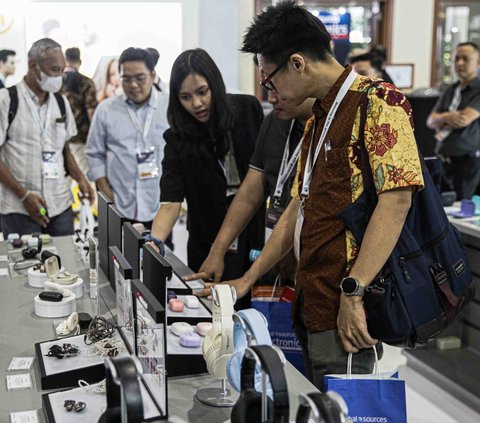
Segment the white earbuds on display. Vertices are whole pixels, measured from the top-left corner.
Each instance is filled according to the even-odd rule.
[[[55,329],[56,333],[58,336],[62,336],[69,335],[72,331],[76,329],[79,323],[78,314],[77,312],[73,312],[68,318],[60,323]]]
[[[191,325],[185,322],[174,322],[171,326],[171,330],[173,334],[179,337],[185,334],[189,333],[193,333],[194,329]]]

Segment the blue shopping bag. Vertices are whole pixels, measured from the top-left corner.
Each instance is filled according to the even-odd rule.
[[[288,361],[303,374],[305,374],[305,368],[302,349],[293,329],[291,316],[292,310],[292,303],[286,302],[275,301],[275,299],[268,301],[252,299],[251,306],[265,315],[268,323],[268,327],[272,341],[272,344],[278,346],[283,352]]]
[[[407,418],[406,403],[405,382],[397,378],[399,374],[379,374],[378,371],[371,375],[351,375],[351,364],[352,356],[350,353],[347,368],[347,375],[329,375],[325,377],[325,385],[327,390],[336,392],[344,398],[348,408],[348,415],[352,423],[407,423]],[[378,359],[375,367],[378,369]]]

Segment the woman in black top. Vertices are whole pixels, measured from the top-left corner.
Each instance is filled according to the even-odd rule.
[[[170,127],[164,134],[166,143],[162,165],[161,190],[161,206],[153,222],[152,235],[155,239],[165,240],[170,233],[180,213],[182,200],[186,199],[188,210],[187,228],[189,232],[187,249],[189,267],[196,273],[207,256],[224,219],[227,209],[248,169],[250,157],[254,151],[255,143],[263,118],[262,108],[255,97],[247,95],[230,95],[225,93],[225,87],[220,71],[208,53],[200,49],[184,51],[176,60],[172,69],[170,84],[170,97],[167,115]],[[239,237],[237,245],[232,245],[231,252],[226,254],[224,280],[238,279],[249,267],[248,256],[250,249],[263,247],[263,214],[261,210]]]

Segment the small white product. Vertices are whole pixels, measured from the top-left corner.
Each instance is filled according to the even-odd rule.
[[[63,298],[68,297],[72,294],[71,290],[64,288],[65,287],[59,284],[50,281],[46,281],[44,287],[44,291],[49,291],[58,292],[63,295]]]
[[[189,308],[194,309],[199,308],[199,301],[197,297],[193,295],[186,295],[184,298],[184,302],[187,308]]]
[[[176,322],[171,325],[171,330],[173,334],[179,337],[187,333],[193,333],[193,327],[189,324],[185,322]]]
[[[53,256],[48,258],[45,262],[45,267],[48,279],[56,283],[64,285],[69,285],[74,283],[78,280],[78,275],[65,271],[61,273],[58,262],[57,257]]]
[[[199,335],[204,336],[212,329],[212,323],[210,322],[201,322],[196,325],[196,330]]]
[[[7,238],[7,241],[10,243],[14,242],[12,241],[18,239],[20,238],[20,237],[18,233],[10,233]]]
[[[57,335],[61,336],[65,336],[69,334],[78,327],[78,314],[77,312],[73,312],[67,319],[63,321],[57,326],[55,330]]]

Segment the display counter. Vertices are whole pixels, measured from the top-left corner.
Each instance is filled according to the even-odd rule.
[[[2,287],[0,298],[1,321],[2,328],[0,332],[0,368],[1,376],[4,380],[0,385],[0,422],[8,422],[10,413],[35,409],[40,409],[42,405],[41,394],[47,392],[40,389],[38,363],[34,363],[30,371],[33,387],[29,390],[7,391],[5,380],[8,366],[12,357],[35,357],[34,343],[55,339],[53,319],[39,318],[34,313],[34,297],[39,293],[39,289],[33,288],[27,284],[27,272],[13,277],[4,274],[8,266],[7,258],[9,245],[3,241],[0,245],[0,283]],[[220,383],[207,374],[187,377],[168,378],[168,387],[169,414],[180,417],[189,422],[204,423],[224,422],[230,418],[231,408],[223,408],[211,407],[201,403],[196,399],[195,394],[198,388]],[[98,275],[98,304],[90,298],[89,283],[89,273],[71,237],[54,238],[54,244],[62,259],[62,264],[67,270],[77,273],[85,282],[85,295],[77,301],[77,312],[82,311],[87,312],[93,316],[97,306],[100,314],[108,319],[116,316],[115,303],[115,295],[108,280],[102,272]],[[298,405],[298,394],[317,391],[315,387],[287,362],[285,369],[289,388],[290,416],[293,421]],[[41,410],[38,414],[40,422],[46,422]]]

